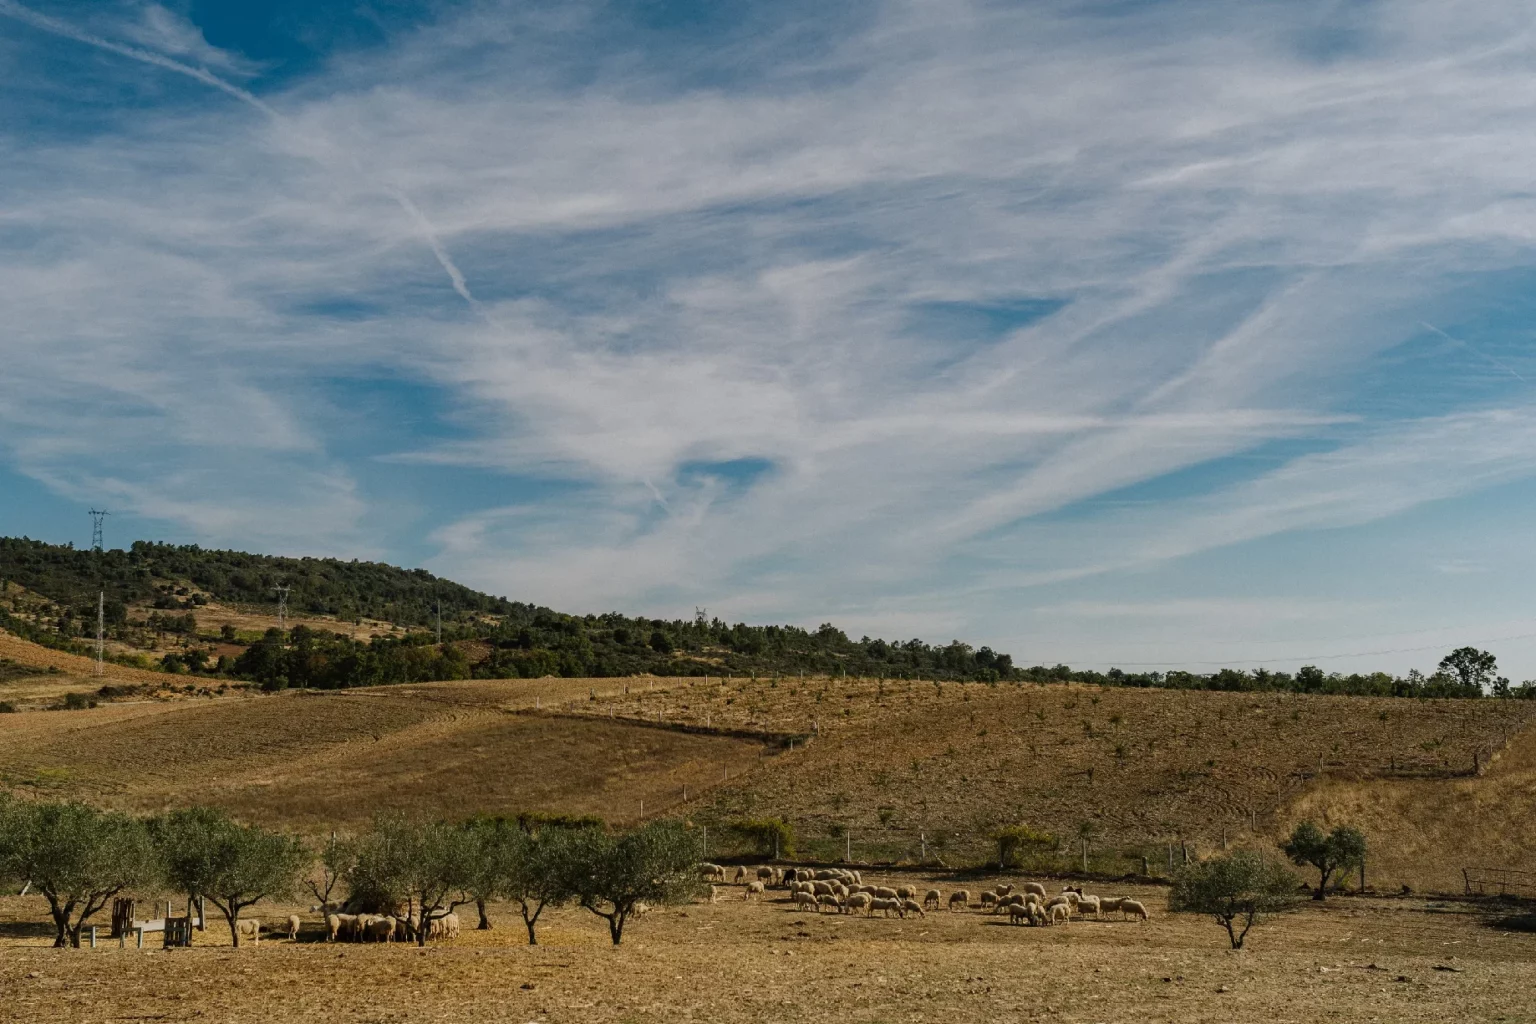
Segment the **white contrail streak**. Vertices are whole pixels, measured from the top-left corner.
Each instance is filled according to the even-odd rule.
[[[79,29],[63,21],[35,11],[11,0],[0,0],[0,13],[44,31],[157,67],[187,76],[221,91],[253,107],[281,125],[287,121],[278,111],[250,92],[224,80],[203,68],[183,63],[154,52],[118,43]],[[410,198],[397,187],[384,186],[382,190],[392,197],[410,219],[449,278],[453,288],[478,315],[485,316],[484,309],[469,290],[465,277],[446,250],[431,223]]]

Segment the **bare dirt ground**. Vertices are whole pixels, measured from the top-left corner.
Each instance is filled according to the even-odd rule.
[[[1411,900],[1335,899],[1256,927],[1244,952],[1229,952],[1223,931],[1207,919],[1166,914],[1162,890],[1125,890],[1149,903],[1151,922],[1085,920],[1053,928],[1018,928],[977,910],[902,920],[798,913],[779,900],[746,904],[733,887],[720,903],[658,909],[632,925],[621,948],[611,948],[601,921],[574,908],[549,913],[538,947],[529,947],[513,909],[492,907],[497,927],[426,948],[324,944],[311,913],[297,942],[267,937],[257,947],[229,948],[223,923],[213,922],[191,950],[116,949],[51,950],[38,899],[0,898],[0,1003],[9,1021],[203,1020],[235,1023],[271,1020],[587,1022],[704,1021],[724,1023],[772,1021],[856,1024],[903,1021],[1216,1022],[1422,1021],[1536,1021],[1530,990],[1536,979],[1536,935],[1499,931],[1470,908]],[[269,922],[286,916],[288,907],[263,907],[251,914]]]

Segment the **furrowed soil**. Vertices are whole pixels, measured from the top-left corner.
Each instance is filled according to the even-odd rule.
[[[1059,835],[1070,852],[1083,822],[1093,827],[1094,870],[1115,873],[1165,870],[1168,843],[1197,855],[1240,841],[1269,847],[1304,815],[1324,821],[1361,820],[1377,849],[1368,883],[1433,890],[1461,889],[1460,868],[1467,864],[1536,870],[1536,747],[1528,726],[1536,715],[1536,702],[1393,699],[1084,687],[781,680],[676,688],[618,698],[618,713],[671,722],[764,728],[816,736],[794,755],[713,794],[712,816],[783,815],[794,824],[803,847],[833,858],[849,850],[857,861],[918,860],[924,851],[956,863],[977,863],[993,855],[987,838],[998,826],[1023,822]],[[1362,800],[1374,801],[1371,814],[1358,820]]]
[[[697,793],[727,777],[756,768],[765,751],[757,740],[685,733],[637,724],[518,713],[589,698],[589,680],[541,680],[456,683],[111,705],[80,711],[33,712],[0,718],[0,786],[44,798],[76,798],[141,813],[200,803],[223,807],[244,818],[299,831],[361,828],[380,811],[448,818],[529,810],[597,815],[621,823],[678,806],[684,786]]]
[[[622,947],[611,947],[602,921],[578,909],[548,912],[533,948],[511,908],[492,906],[495,927],[429,946],[326,944],[316,915],[306,913],[298,941],[272,937],[232,950],[222,921],[212,921],[191,950],[121,949],[105,938],[98,949],[52,950],[38,919],[39,899],[0,898],[0,1002],[8,1021],[208,1020],[238,1024],[270,1020],[379,1021],[633,1022],[694,1020],[727,1024],[778,1021],[854,1024],[903,1021],[1179,1022],[1362,1022],[1531,1021],[1536,936],[1493,929],[1478,908],[1421,901],[1338,898],[1257,925],[1242,952],[1229,952],[1225,933],[1207,918],[1166,914],[1159,889],[1115,889],[1148,903],[1151,921],[1081,920],[1050,928],[1017,927],[976,909],[903,920],[796,912],[775,892],[764,902],[745,903],[734,886],[720,902],[657,909],[629,926]],[[245,915],[279,921],[294,907],[264,906]],[[947,894],[953,883],[932,879]],[[905,875],[896,882],[931,882]]]

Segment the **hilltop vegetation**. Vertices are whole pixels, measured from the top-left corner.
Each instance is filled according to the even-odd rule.
[[[1067,665],[1019,667],[1011,655],[955,640],[944,645],[863,637],[856,641],[829,622],[813,630],[791,625],[730,624],[699,609],[692,618],[666,620],[609,613],[574,615],[478,592],[422,570],[354,560],[279,557],[139,541],[125,550],[87,551],[20,538],[0,538],[0,627],[35,643],[79,654],[91,653],[99,594],[104,595],[109,658],[139,667],[251,681],[270,691],[294,686],[325,689],[470,678],[613,677],[633,675],[783,677],[806,675],[898,680],[1067,682],[1118,687],[1399,697],[1536,697],[1536,683],[1514,687],[1497,675],[1492,656],[1466,647],[1449,655],[1435,672],[1330,674],[1310,665],[1293,673],[1223,669],[1211,674],[1074,670]],[[274,624],[279,586],[289,589],[288,610],[299,622],[291,630],[239,628],[229,620],[233,611]]]

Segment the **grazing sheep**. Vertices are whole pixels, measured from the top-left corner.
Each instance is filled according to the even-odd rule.
[[[808,908],[813,910],[817,910],[817,897],[812,893],[802,890],[793,893],[793,898],[796,909]]]
[[[998,897],[994,891],[990,890],[985,890],[980,895],[979,902],[984,907],[992,906],[996,904]]]
[[[876,886],[860,883],[856,883],[848,887],[851,893],[864,893],[874,895]]]
[[[948,902],[949,911],[954,911],[957,904],[963,909],[969,905],[970,899],[970,894],[968,890],[958,890],[950,895]]]
[[[1004,897],[1010,895],[1014,888],[1011,884],[1003,884],[995,887],[995,891],[999,897]]]
[[[261,927],[261,921],[257,919],[246,919],[236,921],[237,934],[242,939],[249,939],[252,945],[259,946]]]
[[[1033,902],[1026,905],[1029,915],[1030,924],[1033,926],[1044,926],[1047,922],[1046,913],[1041,902]]]
[[[876,886],[873,891],[873,895],[882,899],[895,899],[899,898],[896,889],[884,886]]]
[[[743,883],[747,877],[747,872],[745,867],[739,867],[735,871],[734,881],[737,885]]]
[[[915,913],[920,917],[926,917],[925,912],[922,905],[914,899],[908,898],[900,900],[901,916],[905,917],[905,913]]]
[[[1099,897],[1092,895],[1083,895],[1079,897],[1077,911],[1080,914],[1085,915],[1091,911],[1094,917],[1098,920],[1101,916],[1101,901]]]
[[[826,880],[818,880],[812,883],[814,892],[818,895],[833,895],[835,891],[833,882]]]
[[[1018,924],[1023,923],[1032,919],[1032,906],[1021,903],[1015,903],[1008,907],[1009,920],[1011,924]]]
[[[872,897],[867,893],[861,892],[851,894],[847,899],[846,904],[850,911],[860,909],[868,911],[872,901]]]
[[[1126,915],[1135,915],[1142,923],[1149,919],[1148,911],[1142,903],[1134,899],[1125,898],[1118,901],[1122,917]]]
[[[901,901],[894,898],[875,898],[871,900],[870,909],[871,913],[878,911],[882,911],[887,918],[891,911],[901,912]]]
[[[701,878],[707,881],[711,881],[726,882],[725,869],[720,865],[708,862],[703,862],[698,867]]]
[[[374,942],[389,942],[394,938],[396,927],[396,919],[391,916],[376,917],[369,921],[366,932],[366,940]]]
[[[330,914],[326,918],[327,931],[326,942],[336,942],[342,927],[342,915]]]
[[[1048,920],[1050,924],[1054,925],[1059,923],[1064,924],[1069,922],[1071,918],[1071,910],[1070,905],[1063,903],[1053,903],[1049,905],[1048,916]]]
[[[754,881],[745,886],[743,897],[744,901],[750,901],[752,897],[763,893],[765,888],[761,881]]]
[[[854,883],[862,883],[862,879],[861,872],[857,870],[853,870],[849,872],[852,876]]]
[[[433,940],[457,938],[460,928],[460,922],[456,913],[449,913],[441,917],[431,919],[428,925],[428,938]]]
[[[896,888],[896,897],[905,900],[917,899],[918,894],[918,888],[910,885],[905,885]]]
[[[1044,887],[1041,883],[1031,882],[1025,882],[1021,887],[1021,891],[1028,893],[1033,893],[1044,899],[1047,893]]]
[[[1001,914],[1013,907],[1025,905],[1027,901],[1026,894],[1015,893],[1001,898],[997,902],[994,910],[994,914]]]
[[[1079,913],[1079,906],[1082,898],[1080,894],[1077,890],[1067,890],[1062,893],[1060,898],[1066,899],[1070,905],[1074,914]]]
[[[929,889],[925,895],[923,902],[925,909],[930,907],[937,910],[942,904],[942,893],[937,889]]]
[[[842,899],[836,895],[826,894],[816,896],[817,912],[820,913],[822,908],[829,906],[834,908],[841,912],[843,908]]]
[[[297,915],[289,915],[287,919],[287,937],[291,940],[297,939],[301,923],[301,918]]]
[[[760,866],[756,872],[757,878],[766,883],[773,883],[775,876],[775,872],[773,868],[768,866]]]

